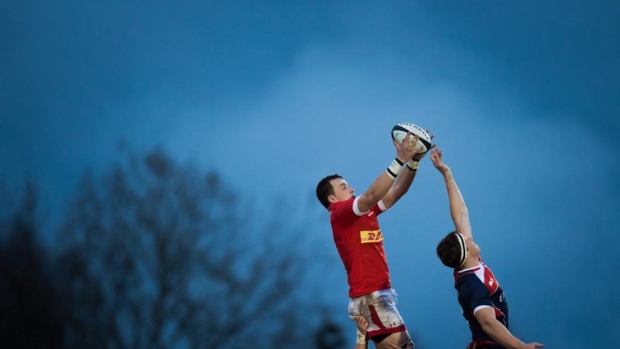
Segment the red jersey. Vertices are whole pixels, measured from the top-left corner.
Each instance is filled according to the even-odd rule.
[[[391,288],[390,276],[383,244],[383,236],[377,218],[384,210],[377,204],[367,212],[359,216],[354,212],[353,205],[355,198],[351,198],[350,200],[334,203],[329,206],[330,220],[333,232],[333,238],[341,259],[347,272],[350,298],[355,298],[378,290]]]

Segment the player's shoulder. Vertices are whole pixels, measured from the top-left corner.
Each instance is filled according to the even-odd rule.
[[[331,204],[328,209],[330,213],[331,221],[337,220],[353,218],[357,217],[353,208],[353,204],[354,198],[347,200],[334,203]]]
[[[487,288],[482,280],[474,273],[467,273],[460,276],[458,280],[456,280],[455,287],[459,294],[467,298],[472,295],[487,294]]]
[[[477,272],[484,268],[483,267],[482,265],[478,265],[478,266],[470,268],[465,270],[459,271],[455,273],[455,282],[457,285],[460,284],[472,283],[473,282],[475,283],[480,281],[479,277],[477,274]]]

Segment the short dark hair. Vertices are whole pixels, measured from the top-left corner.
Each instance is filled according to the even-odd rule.
[[[456,237],[457,231],[452,231],[445,236],[437,245],[436,252],[438,257],[445,266],[452,268],[457,268],[461,265],[459,265],[461,257],[461,250],[460,243],[457,236]]]
[[[320,180],[316,188],[316,194],[317,198],[324,207],[327,208],[331,205],[328,199],[329,195],[334,195],[335,193],[334,189],[331,183],[332,180],[340,178],[344,178],[338,174],[332,174],[334,175],[329,175]]]

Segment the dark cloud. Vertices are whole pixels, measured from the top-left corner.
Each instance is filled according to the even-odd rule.
[[[620,101],[617,97],[620,93],[620,23],[617,19],[620,15],[620,5],[613,1],[584,2],[580,1],[548,1],[527,3],[470,1],[446,4],[446,2],[427,2],[423,5],[436,20],[433,28],[439,32],[442,38],[477,54],[489,62],[490,68],[499,80],[507,80],[506,85],[514,87],[516,93],[523,96],[547,115],[560,115],[579,118],[595,125],[597,130],[611,138],[620,127],[616,114],[620,107]]]
[[[303,196],[324,175],[339,171],[361,193],[393,155],[388,131],[395,122],[409,121],[431,129],[455,172],[470,207],[478,240],[515,306],[515,331],[554,347],[587,348],[589,336],[600,338],[600,345],[614,346],[610,328],[617,306],[593,298],[613,299],[618,282],[609,278],[618,266],[614,255],[618,240],[613,221],[620,205],[620,162],[614,135],[618,128],[619,35],[618,5],[611,2],[535,2],[527,3],[406,1],[392,3],[354,2],[283,2],[276,4],[207,1],[173,2],[72,2],[25,1],[0,3],[0,166],[3,176],[35,175],[53,196],[65,196],[86,166],[105,166],[113,157],[119,139],[141,147],[162,145],[181,158],[193,156],[200,164],[222,170],[228,180],[246,195],[262,200],[278,193]],[[433,252],[438,237],[451,229],[444,190],[435,170],[426,162],[410,193],[385,218],[386,245],[405,317],[424,342],[443,338],[446,347],[466,344],[468,331],[458,312],[449,270],[438,264]],[[328,233],[327,221],[320,221],[318,231]],[[575,326],[589,329],[581,334],[572,333]],[[586,327],[600,320],[602,326]]]

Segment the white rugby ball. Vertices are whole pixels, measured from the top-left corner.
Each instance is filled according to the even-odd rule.
[[[419,139],[418,144],[415,146],[419,147],[418,154],[427,152],[431,147],[431,139],[429,135],[425,130],[418,126],[414,124],[410,123],[399,123],[393,127],[391,133],[393,141],[396,140],[400,145],[409,131],[411,134],[411,139],[413,139],[413,136],[418,135]]]

